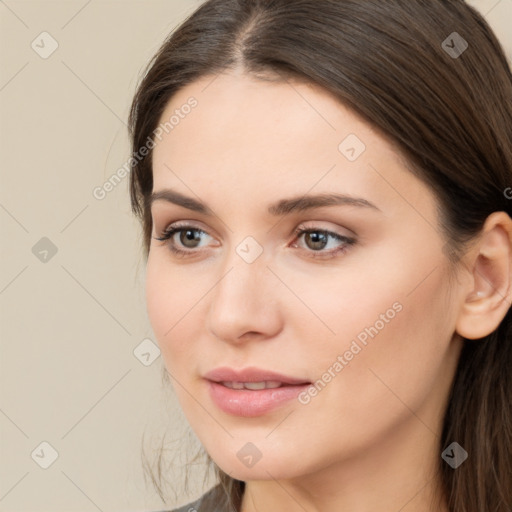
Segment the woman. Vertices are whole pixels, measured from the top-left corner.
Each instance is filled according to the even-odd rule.
[[[200,500],[179,510],[218,511],[409,511],[506,512],[512,508],[511,301],[512,227],[510,193],[512,182],[512,77],[502,48],[481,16],[461,0],[207,0],[170,36],[150,64],[133,101],[130,119],[134,164],[131,176],[131,206],[142,222],[147,263],[147,309],[169,376],[189,423],[215,465],[220,483]]]

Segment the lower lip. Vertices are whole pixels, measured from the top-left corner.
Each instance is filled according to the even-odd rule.
[[[297,397],[300,393],[308,388],[311,384],[283,386],[279,388],[256,390],[237,390],[226,387],[216,382],[209,381],[209,387],[210,395],[214,403],[224,412],[232,415],[244,417],[254,417],[263,415],[281,406]]]

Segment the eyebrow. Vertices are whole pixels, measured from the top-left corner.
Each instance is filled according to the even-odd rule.
[[[332,194],[304,195],[280,200],[270,205],[267,210],[270,215],[277,216],[281,216],[296,212],[301,212],[321,207],[346,205],[374,209],[380,212],[380,209],[372,203],[363,198],[359,198],[341,194]],[[214,212],[207,205],[196,199],[184,195],[172,189],[163,189],[152,193],[149,199],[149,207],[156,201],[166,201],[207,216],[215,216]]]

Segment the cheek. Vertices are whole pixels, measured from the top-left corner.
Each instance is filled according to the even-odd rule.
[[[375,325],[381,336],[400,314],[396,309],[402,309],[406,294],[414,287],[416,273],[412,268],[408,269],[405,261],[403,265],[388,262],[396,262],[396,256],[385,246],[380,253],[371,257],[366,255],[361,251],[341,261],[339,266],[326,269],[322,268],[311,274],[301,273],[292,268],[287,269],[283,266],[279,271],[279,275],[299,300],[295,299],[284,286],[281,294],[288,299],[284,307],[288,320],[287,328],[294,329],[293,339],[302,341],[304,345],[301,349],[308,350],[307,344],[314,342],[317,360],[326,354],[330,358],[349,349],[353,339],[359,339],[363,342],[369,339],[368,329],[375,333]]]
[[[333,345],[333,339],[342,342],[335,348],[344,349],[343,343],[348,344],[355,338],[363,340],[373,339],[370,333],[381,339],[393,332],[393,338],[388,342],[397,347],[420,337],[433,338],[433,343],[440,341],[437,334],[444,329],[451,316],[448,298],[448,273],[443,257],[434,243],[429,246],[416,235],[417,239],[407,249],[401,249],[401,243],[384,243],[373,251],[361,251],[349,258],[337,269],[300,281],[290,273],[289,278],[295,291],[332,332],[330,338],[325,336],[325,346]],[[398,336],[401,331],[405,336]]]
[[[199,301],[206,291],[191,280],[188,274],[177,267],[165,262],[165,258],[158,254],[149,254],[146,275],[146,300],[148,316],[161,351],[166,367],[170,370],[182,363],[184,358],[193,351],[193,344],[189,341],[195,337],[194,325],[199,328],[198,323],[190,323],[190,317],[194,315],[194,305]]]
[[[380,404],[395,401],[398,408],[404,407],[389,388],[404,400],[417,404],[436,387],[436,379],[449,375],[454,360],[446,357],[454,330],[455,312],[448,299],[448,274],[439,251],[424,249],[421,253],[416,250],[415,254],[400,254],[395,251],[382,252],[377,261],[357,261],[351,269],[351,264],[329,275],[301,281],[296,279],[291,286],[318,318],[308,315],[311,321],[309,326],[299,322],[298,309],[304,315],[304,308],[296,308],[297,321],[290,324],[299,326],[294,334],[296,340],[313,341],[314,354],[307,345],[302,347],[303,356],[314,368],[313,376],[329,381],[329,371],[340,377],[331,379],[334,383],[327,392],[321,391],[325,398],[317,400],[318,404],[326,400],[335,403],[342,397],[346,407],[348,396],[357,397],[353,402],[352,418],[366,414],[360,404]]]
[[[360,297],[367,309],[364,313],[355,307],[346,330],[350,333],[343,341],[343,350],[348,349],[351,342],[353,349],[347,353],[352,359],[341,372],[342,377],[332,389],[332,395],[327,399],[337,402],[344,397],[353,397],[354,401],[344,398],[344,404],[348,409],[346,417],[356,419],[354,426],[364,424],[374,433],[375,423],[372,419],[378,410],[381,421],[381,428],[399,418],[425,407],[429,409],[428,417],[436,416],[440,406],[440,400],[447,391],[455,360],[451,351],[451,340],[454,328],[454,315],[446,299],[446,275],[437,270],[413,292],[414,284],[405,287],[406,281],[398,282],[394,280],[375,293],[378,298]],[[417,273],[411,273],[408,283],[414,283]]]

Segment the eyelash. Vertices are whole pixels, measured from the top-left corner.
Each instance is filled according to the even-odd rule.
[[[330,259],[343,254],[349,249],[349,247],[355,244],[356,240],[325,229],[313,228],[305,228],[299,227],[293,232],[296,239],[304,234],[311,233],[319,233],[331,237],[340,242],[344,242],[342,246],[336,249],[328,251],[319,250],[318,251],[302,249],[312,254],[308,257],[319,259]],[[168,242],[175,234],[190,230],[191,231],[207,234],[204,230],[187,224],[175,224],[170,226],[164,231],[160,237],[154,237],[154,239],[163,242]],[[199,251],[193,249],[185,250],[177,248],[173,243],[168,243],[169,250],[178,257],[183,257],[192,256]]]

